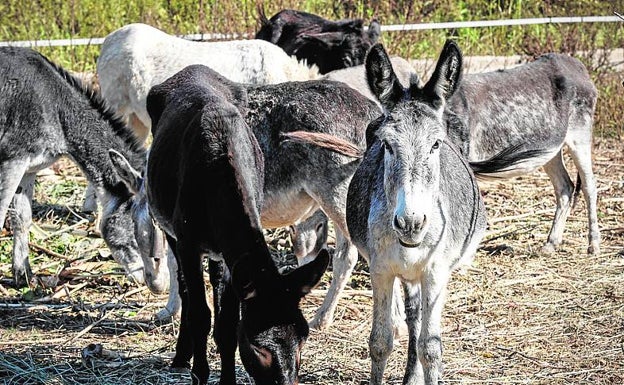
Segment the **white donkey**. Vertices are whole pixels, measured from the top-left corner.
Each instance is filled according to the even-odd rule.
[[[151,127],[151,121],[146,109],[146,98],[151,87],[164,81],[185,67],[194,64],[206,65],[232,81],[249,84],[273,84],[288,81],[311,80],[319,77],[318,68],[310,67],[285,53],[280,47],[262,40],[248,40],[213,42],[196,42],[173,36],[148,25],[138,23],[124,26],[105,37],[97,63],[97,72],[103,98],[131,124],[140,139],[145,140]]]

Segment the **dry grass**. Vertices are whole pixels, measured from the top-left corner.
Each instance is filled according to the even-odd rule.
[[[554,199],[549,181],[543,172],[513,180],[482,185],[490,220],[489,232],[472,265],[453,277],[443,318],[445,377],[446,383],[515,384],[624,384],[624,247],[624,145],[614,140],[598,139],[596,143],[595,168],[599,183],[599,213],[603,239],[602,254],[594,257],[586,254],[586,214],[582,200],[569,218],[563,247],[553,255],[541,255],[539,250],[546,237],[554,211]],[[189,381],[188,374],[171,372],[168,367],[174,347],[177,324],[158,325],[151,321],[152,314],[164,305],[166,298],[129,284],[106,255],[101,240],[92,236],[93,224],[81,219],[74,206],[79,206],[81,194],[72,193],[67,200],[37,207],[38,225],[47,235],[61,228],[60,234],[41,240],[43,236],[35,232],[33,240],[63,258],[38,250],[34,268],[61,280],[57,287],[20,292],[8,286],[8,264],[0,264],[0,361],[0,384],[171,384]],[[365,265],[360,265],[352,278],[352,286],[341,300],[334,326],[328,331],[312,331],[303,355],[302,382],[320,384],[359,384],[367,381],[370,363],[367,346],[371,315],[371,298]],[[401,382],[406,353],[406,340],[396,342],[386,373],[388,383],[397,384]],[[37,192],[41,202],[50,182],[66,183],[77,175],[66,163],[57,176],[43,178]],[[303,301],[306,316],[311,316],[323,299],[322,287]],[[209,348],[209,358],[213,372],[210,383],[218,383],[218,356],[211,340]],[[288,244],[279,238],[283,233],[278,232],[271,243],[283,258]],[[49,242],[64,235],[69,243],[64,252]],[[101,344],[104,352],[89,353],[89,344]],[[239,383],[251,384],[242,367],[239,371]],[[5,233],[0,246],[7,242]]]

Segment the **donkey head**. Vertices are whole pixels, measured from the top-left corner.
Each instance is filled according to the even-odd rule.
[[[376,126],[371,129],[376,137],[381,142],[384,172],[384,187],[388,208],[392,213],[392,226],[401,244],[405,247],[416,247],[423,241],[428,230],[428,221],[436,205],[440,176],[440,148],[445,140],[446,134],[443,117],[445,102],[456,90],[460,80],[462,61],[461,51],[453,41],[447,41],[444,47],[431,79],[422,87],[412,83],[407,90],[399,83],[387,54],[381,45],[375,45],[368,54],[366,62],[367,79],[371,90],[378,99],[384,109],[384,117],[374,122]]]
[[[130,198],[124,201],[112,200],[104,212],[102,223],[102,231],[112,250],[110,239],[123,239],[125,244],[133,243],[136,263],[141,267],[138,274],[133,274],[139,283],[145,283],[152,292],[159,294],[167,290],[169,283],[169,273],[167,263],[167,244],[163,232],[154,223],[149,213],[144,181],[140,173],[134,169],[123,155],[111,149],[109,155],[118,175],[126,185],[130,194]],[[118,261],[128,271],[128,267],[123,259]],[[115,232],[115,236],[111,236],[111,232]]]
[[[285,275],[278,274],[276,269],[255,266],[251,258],[244,258],[232,268],[232,283],[241,301],[241,320],[238,339],[240,357],[246,369],[258,385],[269,384],[288,385],[297,383],[297,374],[299,369],[301,351],[309,333],[308,324],[299,307],[300,300],[318,283],[329,262],[329,253],[325,250],[321,250],[315,260]]]
[[[363,63],[367,52],[371,46],[378,40],[380,33],[380,25],[376,20],[370,23],[368,31],[364,31],[362,20],[352,20],[347,23],[338,31],[311,33],[304,34],[297,38],[297,48],[294,53],[297,57],[309,59],[308,61],[316,64],[319,68],[320,73],[324,74],[337,69],[346,68],[359,65]]]
[[[328,219],[322,210],[318,210],[311,216],[298,224],[289,226],[289,230],[294,253],[297,259],[299,267],[313,260],[316,256],[326,245],[328,234]]]

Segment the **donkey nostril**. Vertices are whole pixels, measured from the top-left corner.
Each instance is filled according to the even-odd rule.
[[[396,215],[395,214],[394,221],[394,226],[398,229],[404,229],[406,225],[405,219]]]

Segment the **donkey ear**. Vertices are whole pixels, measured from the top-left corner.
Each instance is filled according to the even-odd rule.
[[[452,96],[458,87],[461,79],[462,63],[462,54],[456,43],[447,39],[439,58],[432,76],[422,90],[425,94],[434,98],[434,105],[440,109],[445,101]]]
[[[146,108],[152,122],[152,135],[155,135],[155,130],[157,129],[158,123],[163,112],[166,106],[167,96],[169,89],[167,84],[163,84],[161,83],[151,88],[147,95],[146,102]]]
[[[362,19],[352,19],[350,20],[346,20],[342,22],[339,22],[339,26],[344,27],[339,30],[346,30],[349,32],[357,32],[361,33],[362,32],[364,28],[363,21]]]
[[[378,40],[380,36],[381,32],[381,28],[380,24],[377,19],[373,19],[370,24],[367,31],[369,39],[370,39],[372,44],[376,43]]]
[[[344,40],[345,36],[344,32],[322,32],[324,33],[304,34],[297,38],[298,41],[304,41],[311,44],[320,46],[326,48],[331,48],[336,46],[340,46]]]
[[[117,173],[129,190],[135,194],[139,192],[142,182],[142,178],[140,172],[133,168],[125,157],[120,153],[113,149],[109,149],[109,156]]]
[[[284,276],[287,281],[287,287],[297,294],[302,297],[309,293],[313,287],[317,285],[326,269],[329,263],[329,254],[326,249],[322,249],[317,255],[317,256],[313,261],[298,268],[285,276]]]
[[[367,55],[365,65],[368,84],[371,91],[385,109],[390,109],[404,96],[404,91],[394,71],[390,60],[385,50],[381,44],[375,44],[370,50]]]

